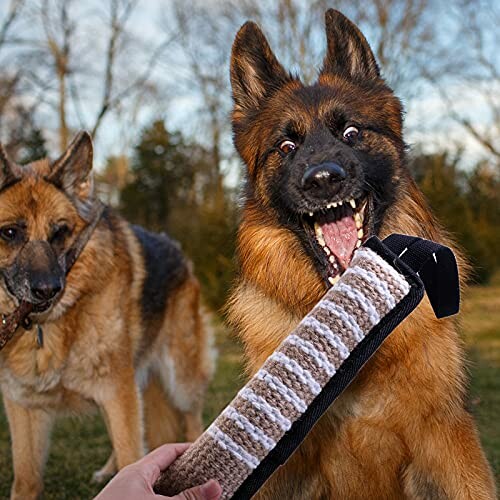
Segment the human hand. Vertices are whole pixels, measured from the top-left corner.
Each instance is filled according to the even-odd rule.
[[[187,490],[173,497],[167,497],[155,494],[153,490],[153,486],[162,471],[166,468],[189,447],[190,443],[179,443],[175,444],[167,444],[159,447],[138,461],[123,468],[93,500],[146,500],[157,499],[188,500],[218,500],[222,492],[220,485],[216,481],[211,480],[204,484]]]

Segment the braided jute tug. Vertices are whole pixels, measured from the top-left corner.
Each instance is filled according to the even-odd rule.
[[[411,313],[423,297],[425,288],[437,318],[458,313],[459,298],[458,273],[454,256],[450,249],[430,241],[402,235],[392,235],[382,242],[374,236],[355,252],[349,267],[312,310],[288,336],[197,441],[162,474],[155,486],[156,493],[170,496],[211,479],[216,479],[223,489],[222,498],[250,498],[276,469],[287,460],[324,412],[347,386],[392,330]]]

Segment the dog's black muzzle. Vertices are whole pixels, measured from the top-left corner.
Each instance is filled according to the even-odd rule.
[[[29,241],[18,254],[13,264],[8,268],[3,270],[6,285],[10,293],[20,301],[25,301],[34,304],[39,311],[47,309],[64,288],[65,282],[65,273],[58,261],[57,255],[47,241]]]

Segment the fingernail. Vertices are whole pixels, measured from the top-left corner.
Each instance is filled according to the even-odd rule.
[[[201,486],[201,491],[205,499],[210,500],[219,498],[220,494],[221,494],[222,490],[220,486],[217,481],[213,480],[209,480],[209,481]]]

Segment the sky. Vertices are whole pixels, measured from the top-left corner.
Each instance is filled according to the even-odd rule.
[[[102,168],[108,156],[125,152],[130,154],[130,147],[138,142],[141,129],[156,118],[165,118],[169,128],[180,130],[203,141],[203,133],[197,121],[192,119],[200,109],[200,102],[196,95],[188,92],[182,95],[168,91],[174,79],[179,78],[181,69],[169,66],[164,60],[156,66],[150,80],[157,82],[162,91],[160,98],[138,108],[132,126],[115,114],[107,116],[100,131],[95,147],[97,166]],[[465,145],[463,162],[465,167],[472,165],[483,153],[482,147],[457,124],[446,117],[446,107],[436,90],[429,85],[425,85],[420,97],[404,103],[406,110],[406,141],[411,145],[418,145],[425,152],[432,152],[443,148],[454,147],[454,142]],[[135,39],[146,46],[153,47],[166,36],[161,26],[168,20],[168,1],[142,0],[134,13],[133,22],[129,27]],[[98,26],[105,12],[98,0],[90,0],[85,3],[76,3],[76,8],[85,20],[82,38],[79,43],[88,48],[88,71],[95,71],[102,62],[92,60],[93,51],[102,43]],[[473,90],[461,89],[459,94],[456,89],[450,87],[450,94],[456,96],[454,103],[458,112],[469,112],[469,117],[477,123],[486,123],[487,110],[475,95]],[[100,98],[99,93],[91,90],[81,96],[81,114],[91,116],[98,105]],[[53,109],[47,104],[41,114],[50,143],[55,144],[55,134],[49,132],[53,128],[54,114]],[[126,58],[122,63],[122,69],[127,78],[134,78],[139,68],[127,68]],[[9,4],[8,0],[2,0],[0,4],[0,20],[4,17]],[[228,139],[225,144],[228,151],[231,147]],[[230,182],[238,177],[231,174]],[[82,67],[84,72],[86,61],[83,61]],[[77,120],[73,119],[71,124],[76,125]],[[129,50],[133,52],[135,47],[131,46]],[[232,41],[228,39],[228,48]],[[36,34],[36,26],[32,32]]]

